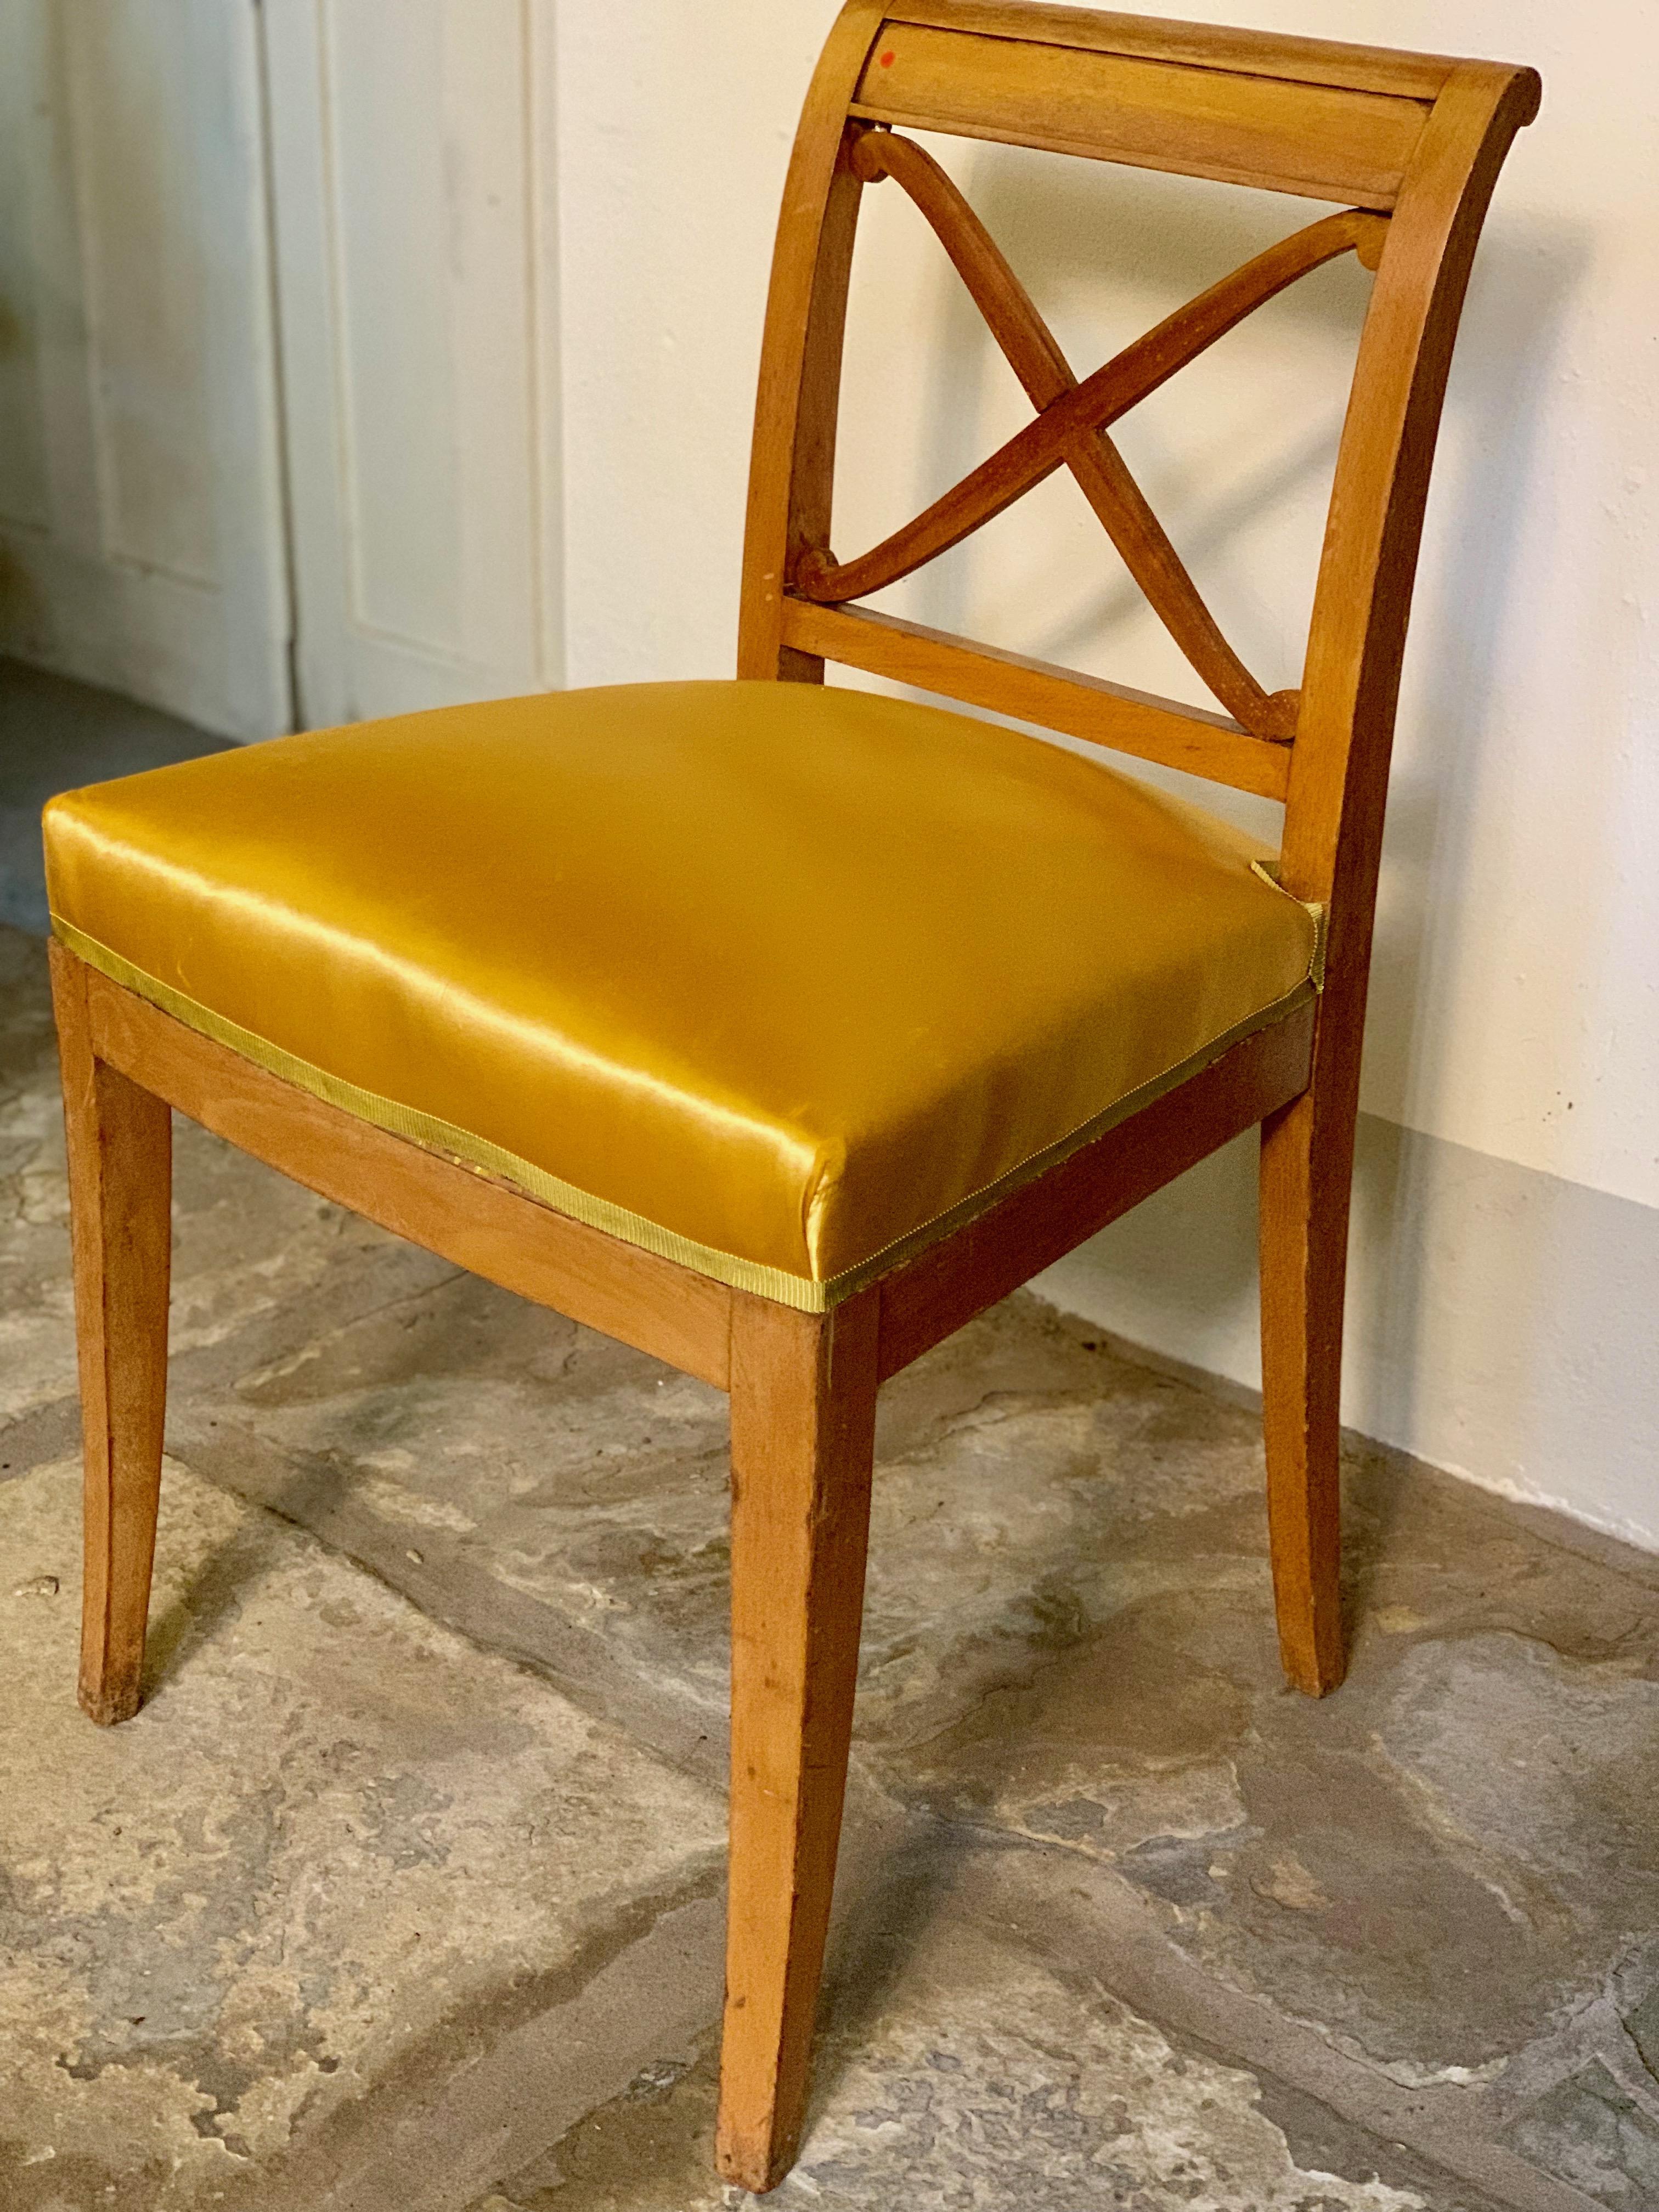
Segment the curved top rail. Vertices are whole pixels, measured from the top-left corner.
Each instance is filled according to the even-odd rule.
[[[888,20],[1153,60],[1184,66],[1263,76],[1337,88],[1389,94],[1432,102],[1459,64],[1450,58],[1291,34],[1048,4],[1038,0],[897,0],[887,10]]]
[[[1339,84],[1313,83],[1280,71],[1231,70],[1213,49],[1205,61],[1180,65],[1060,33],[1043,17],[1008,8],[1008,27],[994,34],[977,33],[961,21],[926,24],[890,16],[859,82],[851,112],[859,118],[963,136],[1030,145],[1090,159],[1166,170],[1385,210],[1393,206],[1425,125],[1429,106],[1422,99]]]

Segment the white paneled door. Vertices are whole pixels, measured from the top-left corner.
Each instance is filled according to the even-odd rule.
[[[230,736],[259,737],[289,725],[288,611],[263,143],[258,9],[242,0],[0,0],[0,648],[141,697]]]
[[[560,678],[556,359],[550,0],[264,0],[301,716],[312,726],[543,688]]]

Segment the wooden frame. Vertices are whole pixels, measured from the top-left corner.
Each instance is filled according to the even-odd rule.
[[[1282,881],[1328,918],[1323,997],[1229,1048],[1201,1072],[826,1315],[808,1316],[724,1285],[577,1223],[501,1182],[326,1106],[52,947],[68,1133],[88,1506],[81,1702],[106,1723],[137,1709],[160,1479],[167,1340],[171,1108],[314,1188],[477,1272],[730,1390],[732,1407],[732,1753],[727,1984],[718,2163],[731,2179],[765,2190],[788,2169],[800,2128],[846,1771],[862,1596],[875,1396],[879,1382],[1224,1141],[1261,1124],[1264,1391],[1273,1578],[1286,1675],[1316,1695],[1340,1680],[1337,1418],[1344,1263],[1360,1045],[1389,742],[1426,486],[1453,339],[1475,241],[1504,154],[1539,100],[1532,71],[998,0],[850,0],[831,33],[808,95],[784,193],[757,398],[738,656],[743,677],[817,682],[831,658],[1285,801]],[[1228,647],[1107,435],[1112,417],[1304,268],[1352,247],[1377,270],[1340,450],[1302,688],[1268,696]],[[1089,378],[1075,379],[1008,266],[937,166],[892,129],[909,124],[1346,200],[1350,207],[1260,257]],[[910,193],[945,246],[1037,409],[1036,422],[903,532],[847,565],[830,552],[830,491],[847,284],[860,192],[887,176]],[[1070,467],[1134,574],[1226,711],[1203,713],[846,605],[846,600],[960,537],[1056,465]]]

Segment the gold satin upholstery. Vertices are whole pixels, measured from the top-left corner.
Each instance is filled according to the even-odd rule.
[[[46,811],[47,869],[55,925],[74,951],[182,1018],[351,1110],[504,1174],[581,1218],[728,1280],[817,1310],[1307,995],[1317,934],[1311,915],[1255,872],[1264,848],[1207,815],[1098,763],[963,715],[860,692],[791,684],[683,683],[585,690],[453,708],[274,740],[64,794]]]

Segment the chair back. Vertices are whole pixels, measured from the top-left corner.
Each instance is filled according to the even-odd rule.
[[[1358,959],[1362,1006],[1395,701],[1429,475],[1452,347],[1476,240],[1512,136],[1537,112],[1540,85],[1531,70],[1010,0],[849,0],[833,27],[809,90],[784,190],[763,343],[747,514],[738,674],[821,682],[825,660],[848,665],[1285,802],[1281,878],[1289,890],[1328,907],[1331,967]],[[1267,299],[1322,262],[1352,250],[1374,274],[1339,452],[1301,686],[1268,694],[1224,636],[1112,441],[1110,424]],[[989,139],[1329,200],[1339,209],[1255,257],[1080,381],[968,203],[908,130]],[[937,234],[1035,407],[1033,421],[912,521],[857,558],[840,562],[830,550],[830,509],[843,331],[856,218],[863,189],[889,177],[910,196]],[[1070,470],[1147,598],[1219,704],[1203,711],[878,613],[855,604],[957,544],[1060,466]]]

